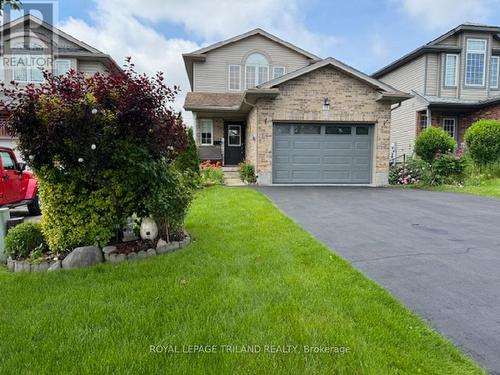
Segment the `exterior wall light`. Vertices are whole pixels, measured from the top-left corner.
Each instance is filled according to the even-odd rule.
[[[330,110],[330,101],[328,97],[325,97],[324,99],[323,106],[323,110],[327,111]]]

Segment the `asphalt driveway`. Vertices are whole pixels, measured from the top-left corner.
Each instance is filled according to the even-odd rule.
[[[259,187],[258,189],[272,199],[279,208],[310,232],[388,290],[407,306],[425,319],[437,330],[454,341],[459,347],[492,373],[500,375],[500,199],[480,197],[462,194],[435,192],[409,189],[342,187]]]

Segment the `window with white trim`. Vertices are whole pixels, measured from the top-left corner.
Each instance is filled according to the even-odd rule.
[[[445,69],[445,86],[451,87],[455,87],[457,84],[457,73],[458,55],[454,54],[447,54],[446,56]]]
[[[285,67],[279,66],[281,67],[273,67],[273,79],[279,78],[280,77],[284,75],[285,75]]]
[[[201,119],[200,122],[201,145],[213,145],[213,121],[210,119]]]
[[[70,71],[71,67],[71,61],[66,59],[56,59],[54,63],[54,74],[57,76],[64,75]]]
[[[468,39],[467,42],[466,63],[465,76],[465,84],[471,86],[484,86],[485,82],[485,73],[486,51],[486,40],[478,39]]]
[[[499,56],[493,56],[491,57],[490,68],[490,87],[493,88],[499,88],[500,58]]]
[[[248,56],[245,65],[245,86],[247,89],[252,88],[256,86],[269,80],[269,64],[265,56],[259,53],[253,53]]]
[[[451,137],[455,139],[456,135],[456,119],[454,118],[444,118],[443,121],[443,130],[445,130]]]
[[[43,75],[42,67],[37,65],[36,61],[40,58],[40,56],[32,55],[16,55],[11,59],[12,63],[13,77],[14,81],[19,82],[42,82],[44,78]]]
[[[228,78],[229,84],[229,90],[234,90],[239,91],[241,88],[241,66],[239,65],[229,65],[229,80]]]

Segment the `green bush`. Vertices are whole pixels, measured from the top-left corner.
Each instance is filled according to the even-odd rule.
[[[224,183],[224,172],[221,167],[216,167],[212,165],[211,165],[204,167],[201,171],[201,179],[203,183],[203,184],[207,185],[214,184],[220,184]]]
[[[464,138],[468,147],[468,151],[472,159],[479,165],[487,165],[485,164],[500,162],[500,120],[479,120],[472,125],[466,132]]]
[[[145,198],[145,207],[147,212],[152,215],[159,228],[159,234],[161,238],[167,240],[171,234],[177,233],[182,230],[183,223],[194,195],[194,190],[189,176],[180,172],[174,167],[159,161],[153,169],[155,172],[154,184]]]
[[[187,129],[188,140],[186,149],[178,155],[174,162],[174,166],[180,171],[183,172],[188,170],[198,175],[199,175],[200,171],[199,165],[199,161],[197,149],[195,142],[192,128]]]
[[[108,192],[104,189],[93,191],[81,187],[75,182],[52,182],[41,180],[39,186],[40,197],[43,202],[42,209],[42,231],[47,241],[50,250],[56,253],[69,250],[79,246],[86,246],[96,244],[103,246],[109,243],[115,232],[116,219],[114,203]]]
[[[424,183],[428,180],[431,173],[431,167],[428,163],[423,160],[417,159],[410,159],[404,163],[398,164],[390,167],[389,174],[389,184],[394,185],[408,185],[413,184]]]
[[[455,155],[451,154],[443,154],[438,156],[434,161],[432,165],[432,179],[428,182],[432,185],[448,184],[452,184],[463,183],[464,179],[464,174],[466,167],[466,159],[459,155]]]
[[[22,223],[9,230],[9,231],[5,238],[5,248],[6,254],[13,258],[28,258],[33,251],[45,250],[47,246],[39,223]]]
[[[435,127],[431,127],[421,132],[417,138],[415,144],[415,152],[420,158],[429,163],[432,163],[438,153],[445,153],[454,151],[456,144],[455,140],[445,131],[443,129]]]
[[[245,161],[239,164],[239,174],[242,181],[249,183],[255,183],[257,180],[255,173],[255,168],[250,162],[246,161]]]

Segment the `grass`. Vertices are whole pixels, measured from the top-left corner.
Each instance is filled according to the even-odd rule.
[[[195,241],[192,245],[175,253],[133,262],[100,265],[85,269],[39,274],[14,274],[0,271],[0,374],[104,373],[249,374],[478,374],[483,372],[478,366],[399,303],[388,293],[334,254],[275,208],[269,200],[251,189],[212,187],[199,194],[188,217],[187,226]],[[151,353],[150,345],[177,346],[177,350],[188,350],[187,345],[216,345],[216,353],[178,354]],[[346,354],[324,353],[308,354],[303,352],[303,345],[350,348]],[[260,353],[226,353],[220,345],[253,345]],[[269,353],[264,345],[297,345],[297,353]]]
[[[450,185],[446,185],[438,186],[431,189],[438,191],[458,192],[471,194],[484,196],[500,198],[500,178],[491,179],[482,181],[479,185],[468,185],[462,186]]]

